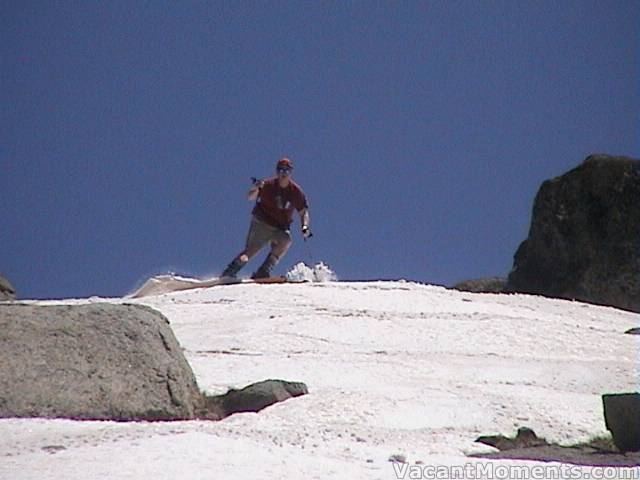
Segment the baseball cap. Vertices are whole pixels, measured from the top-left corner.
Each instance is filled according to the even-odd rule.
[[[291,160],[289,158],[283,157],[277,163],[276,169],[293,169],[293,164]]]

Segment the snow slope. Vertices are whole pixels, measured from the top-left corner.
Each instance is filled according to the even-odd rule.
[[[272,377],[307,383],[311,394],[272,406],[259,413],[236,414],[220,422],[125,423],[32,419],[0,419],[0,479],[199,478],[394,479],[401,472],[388,461],[390,455],[403,454],[411,464],[535,466],[536,462],[473,460],[465,454],[492,450],[472,441],[481,434],[513,434],[519,426],[527,425],[552,442],[572,443],[605,433],[600,394],[638,390],[638,337],[622,334],[639,323],[637,315],[615,309],[522,295],[478,295],[402,281],[398,282],[342,282],[272,285],[235,285],[179,292],[136,300],[111,298],[105,301],[144,303],[167,315],[203,390],[214,394]],[[103,298],[54,303],[82,303]]]

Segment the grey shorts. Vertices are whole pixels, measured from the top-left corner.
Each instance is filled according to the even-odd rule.
[[[283,230],[265,223],[253,216],[252,219],[249,231],[247,236],[245,249],[248,251],[257,251],[263,248],[267,244],[277,244],[283,242],[287,242],[291,241],[291,235],[289,230]]]

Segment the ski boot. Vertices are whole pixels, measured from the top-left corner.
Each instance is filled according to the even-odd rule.
[[[253,279],[257,279],[270,278],[272,270],[279,261],[279,258],[272,253],[270,253],[265,260],[261,266],[256,270],[251,277]]]
[[[221,278],[227,277],[228,278],[236,278],[237,274],[244,266],[248,262],[248,258],[246,258],[246,255],[240,255],[233,260],[225,269],[221,274]]]

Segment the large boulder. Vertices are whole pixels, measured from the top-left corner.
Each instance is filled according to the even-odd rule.
[[[607,428],[611,433],[615,444],[621,452],[640,451],[640,393],[624,393],[620,394],[608,394],[602,395],[605,423]]]
[[[11,301],[16,299],[16,293],[14,288],[8,280],[0,274],[0,301]]]
[[[506,286],[507,291],[537,294],[612,306],[640,312],[640,160],[602,155],[595,155],[589,157],[578,167],[559,177],[544,182],[535,199],[529,236],[520,246],[515,255],[514,264]]]
[[[196,380],[165,317],[150,308],[137,305],[95,304],[68,306],[41,306],[17,304],[0,305],[0,417],[60,417],[81,419],[152,420],[187,419],[197,417],[203,402]]]

